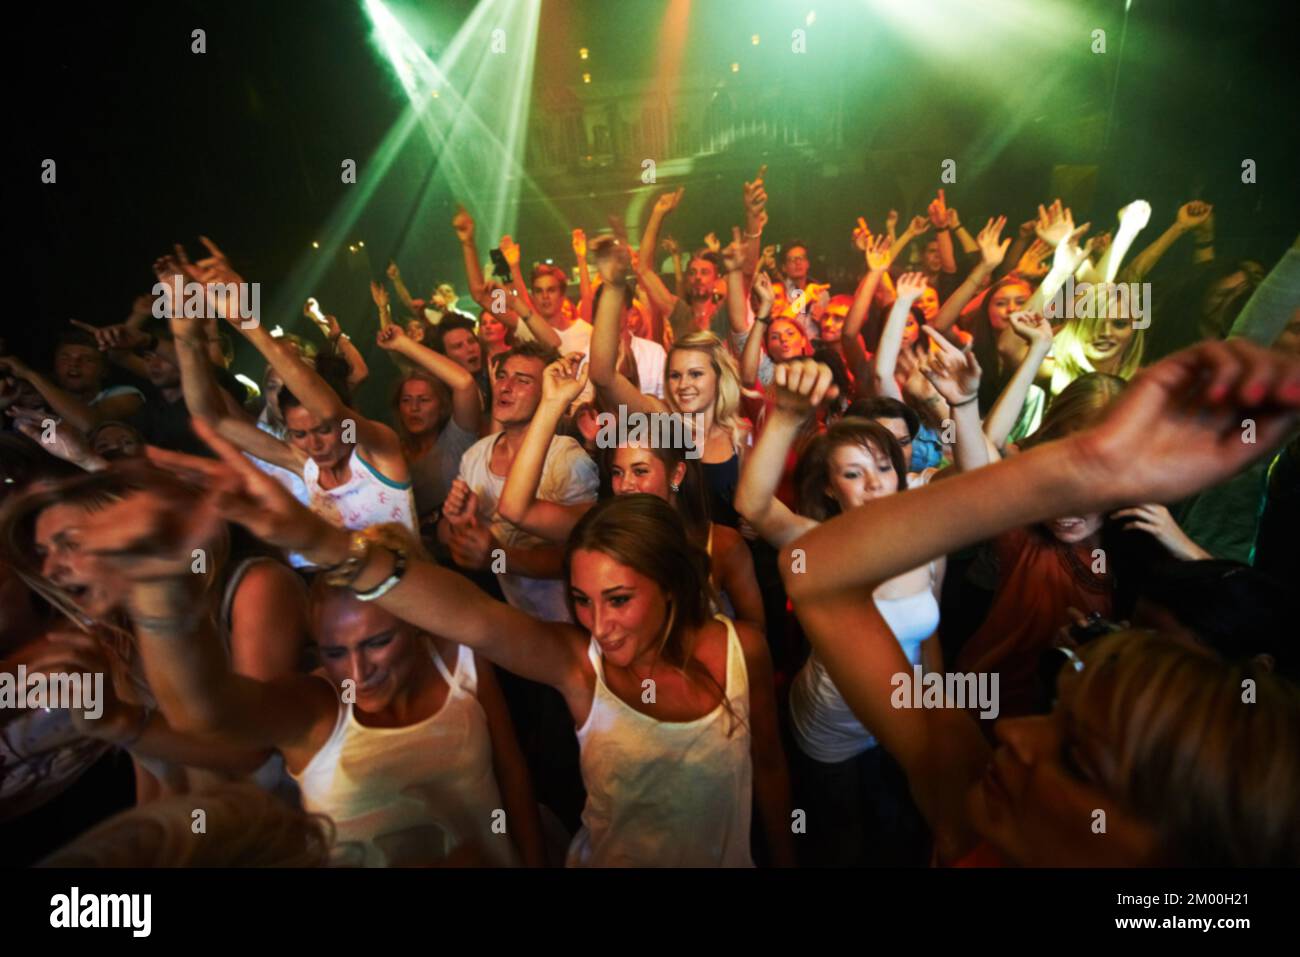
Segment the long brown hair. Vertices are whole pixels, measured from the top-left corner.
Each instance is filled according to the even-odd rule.
[[[738,724],[739,719],[725,693],[704,667],[692,667],[695,638],[710,619],[710,599],[714,597],[710,580],[710,560],[708,554],[691,540],[681,515],[665,501],[649,494],[634,494],[609,498],[589,510],[573,529],[565,545],[563,564],[569,613],[577,620],[571,587],[573,554],[580,550],[600,552],[656,582],[667,594],[667,618],[657,652],[658,657],[691,681],[703,683],[700,674],[721,693],[723,706]]]

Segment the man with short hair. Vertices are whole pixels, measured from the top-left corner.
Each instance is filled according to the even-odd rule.
[[[508,603],[542,620],[569,621],[565,589],[562,579],[562,548],[551,546],[500,517],[497,506],[509,471],[541,399],[543,374],[547,365],[556,358],[555,353],[536,343],[520,343],[502,355],[495,367],[493,386],[493,416],[502,430],[478,441],[461,458],[459,480],[471,494],[461,510],[453,506],[454,490],[438,527],[439,539],[449,546],[458,564],[469,569],[494,569]],[[577,441],[564,435],[552,437],[537,494],[540,499],[566,505],[595,501],[599,481],[596,466]]]

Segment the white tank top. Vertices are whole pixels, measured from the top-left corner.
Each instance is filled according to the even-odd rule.
[[[663,722],[631,708],[605,685],[600,649],[593,638],[588,653],[597,677],[590,714],[578,733],[582,776],[588,793],[580,829],[569,847],[567,867],[750,867],[752,775],[748,682],[743,650],[731,620],[718,616],[728,630],[725,694],[735,717],[721,704],[706,716],[689,722]]]
[[[336,843],[332,857],[335,864],[372,867],[426,865],[442,860],[463,843],[476,844],[490,864],[513,867],[519,863],[509,833],[493,833],[494,819],[504,821],[503,804],[493,766],[493,754],[486,715],[476,698],[477,676],[472,651],[460,645],[454,674],[450,673],[435,650],[432,657],[450,690],[439,712],[415,724],[398,728],[370,728],[356,722],[352,704],[340,702],[339,717],[331,737],[294,779],[299,783],[304,811],[330,816],[336,828]]]
[[[319,466],[309,457],[303,465],[303,479],[309,493],[311,510],[336,527],[357,530],[381,523],[399,522],[416,532],[414,501],[411,482],[399,484],[385,477],[362,457],[354,447],[349,463],[351,477],[346,483],[328,490],[321,487],[319,480]]]
[[[852,713],[814,652],[808,659],[791,684],[789,703],[793,737],[802,752],[818,762],[837,763],[850,759],[877,745],[874,737]],[[928,587],[909,596],[895,599],[876,598],[875,603],[911,665],[920,664],[922,643],[938,628],[940,613],[932,588]]]

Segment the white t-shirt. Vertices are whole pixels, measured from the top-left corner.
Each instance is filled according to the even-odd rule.
[[[664,378],[666,362],[666,351],[661,345],[648,339],[633,336],[630,341],[630,350],[637,367],[638,376],[640,380],[640,391],[645,394],[652,395],[662,400],[664,396]]]
[[[459,476],[478,497],[480,518],[490,522],[491,530],[496,539],[508,546],[528,548],[544,544],[543,540],[516,527],[498,515],[498,505],[506,477],[494,474],[490,468],[493,450],[502,433],[480,439],[462,456]],[[537,494],[540,499],[566,505],[595,501],[599,483],[597,467],[579,443],[571,437],[557,436],[551,440]],[[569,621],[564,582],[557,579],[540,579],[500,572],[498,579],[505,597],[511,605],[541,620],[552,621]]]

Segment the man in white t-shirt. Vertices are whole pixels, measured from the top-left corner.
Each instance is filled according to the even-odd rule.
[[[554,354],[535,342],[517,344],[498,362],[493,383],[493,416],[503,429],[474,443],[461,458],[459,478],[477,498],[476,514],[465,520],[446,514],[438,529],[439,539],[449,546],[457,563],[468,569],[493,569],[509,604],[545,621],[569,620],[564,584],[561,575],[562,549],[545,543],[500,517],[496,509],[510,468],[542,396],[542,373]],[[558,436],[552,438],[538,490],[539,499],[569,505],[595,501],[599,481],[596,465],[574,438]],[[505,571],[497,564],[503,560]]]

